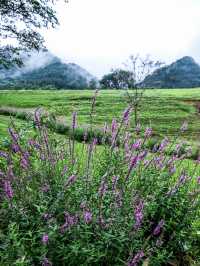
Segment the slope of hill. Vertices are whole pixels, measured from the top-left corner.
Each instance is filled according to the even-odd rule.
[[[151,88],[183,88],[200,87],[200,66],[196,63],[192,57],[186,56],[169,65],[156,70],[152,74],[147,76],[142,83],[141,82],[142,87]]]
[[[46,52],[45,54],[37,58],[38,57],[27,59],[24,67],[20,68],[16,66],[8,70],[0,67],[0,88],[37,88],[41,87],[63,89],[78,89],[87,88],[91,82],[96,82],[96,78],[92,76],[89,72],[77,65],[73,63],[64,63],[58,58]]]

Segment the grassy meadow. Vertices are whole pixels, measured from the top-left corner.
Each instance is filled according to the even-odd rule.
[[[198,142],[200,137],[199,135],[200,129],[200,114],[199,114],[196,106],[200,100],[200,89],[163,89],[162,90],[154,89],[146,91],[142,100],[140,110],[140,121],[143,126],[151,126],[157,135],[173,135],[177,132],[181,125],[186,120],[189,124],[189,129],[185,138],[189,141]],[[80,127],[90,123],[90,114],[91,103],[93,95],[93,91],[74,91],[0,91],[0,107],[11,107],[30,110],[38,107],[42,107],[55,115],[67,123],[70,123],[72,112],[77,111],[78,115],[78,123]],[[114,117],[119,118],[124,109],[127,105],[127,99],[124,91],[104,90],[99,92],[96,102],[94,121],[94,126],[102,128],[105,122],[111,123],[111,122]],[[7,123],[7,118],[2,117],[0,126],[1,132],[5,132],[5,126]]]

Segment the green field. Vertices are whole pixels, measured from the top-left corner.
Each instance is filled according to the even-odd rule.
[[[199,114],[196,106],[200,100],[200,89],[165,89],[160,90],[156,89],[146,91],[143,99],[141,103],[140,118],[141,124],[144,126],[151,126],[157,135],[174,135],[185,120],[189,122],[189,129],[185,137],[188,141],[199,142],[200,122],[200,114]],[[34,109],[40,106],[58,116],[69,124],[71,119],[71,114],[74,110],[78,112],[78,118],[79,126],[83,126],[89,124],[90,118],[89,114],[93,95],[93,91],[84,90],[84,91],[60,91],[0,91],[0,107],[9,107]],[[102,127],[105,121],[106,122],[110,123],[114,117],[119,118],[124,109],[127,105],[126,98],[124,91],[104,90],[99,92],[96,103],[96,111],[94,117],[94,124],[98,127]],[[1,134],[4,132],[8,122],[8,118],[1,116],[0,128]]]

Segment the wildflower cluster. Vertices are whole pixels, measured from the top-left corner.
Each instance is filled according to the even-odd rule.
[[[146,260],[152,265],[162,265],[171,259],[175,259],[177,255],[184,257],[195,249],[196,242],[193,232],[193,222],[197,219],[199,211],[199,160],[193,163],[189,169],[184,156],[179,156],[180,143],[170,155],[166,153],[166,149],[176,144],[166,137],[150,151],[146,145],[153,135],[152,128],[142,129],[141,125],[137,125],[133,130],[130,126],[132,108],[128,107],[123,113],[120,120],[114,118],[111,125],[105,124],[104,131],[105,138],[109,138],[109,145],[98,146],[98,141],[95,136],[89,143],[86,136],[82,144],[77,143],[74,138],[66,140],[49,132],[41,120],[39,110],[35,115],[35,133],[30,136],[21,136],[15,127],[9,129],[10,139],[10,146],[0,152],[0,189],[1,210],[3,217],[0,222],[0,231],[3,232],[0,237],[0,265],[6,265],[61,265],[141,265]],[[77,112],[72,114],[72,133],[77,127]],[[186,131],[186,123],[181,128],[180,133]],[[96,95],[92,102],[94,106]],[[186,249],[182,247],[191,247]]]

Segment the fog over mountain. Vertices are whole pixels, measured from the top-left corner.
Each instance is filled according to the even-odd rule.
[[[24,66],[22,67],[15,66],[9,69],[6,69],[2,67],[0,69],[0,87],[3,88],[7,87],[16,88],[28,88],[49,87],[61,89],[80,89],[89,87],[91,83],[97,83],[97,79],[93,76],[87,71],[78,65],[73,63],[66,63],[57,57],[52,54],[48,52],[42,52],[38,53],[34,53],[30,55],[23,55],[24,62]]]

